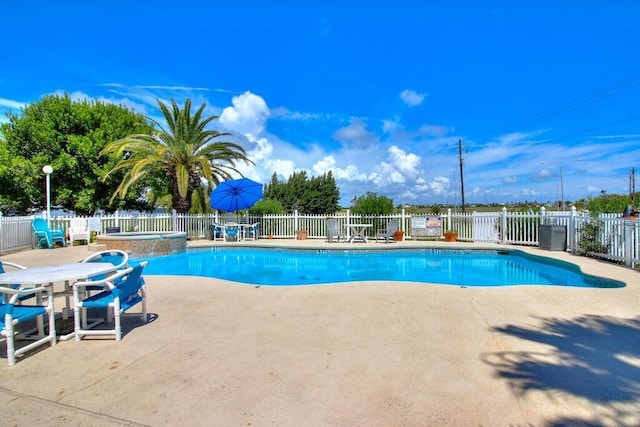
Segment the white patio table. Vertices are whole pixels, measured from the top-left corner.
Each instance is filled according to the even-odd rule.
[[[373,224],[353,223],[349,223],[344,225],[350,229],[350,235],[349,242],[352,243],[356,241],[362,241],[366,243],[368,242],[366,233],[367,229],[373,227]]]
[[[0,285],[18,285],[21,287],[27,287],[41,285],[48,285],[53,287],[53,283],[60,282],[64,282],[64,290],[66,306],[63,311],[63,317],[66,318],[72,309],[70,306],[70,288],[69,283],[81,280],[87,280],[91,277],[116,271],[116,266],[109,263],[74,263],[44,266],[30,267],[23,270],[15,270],[0,274]],[[65,340],[71,338],[74,334],[67,334],[58,338]],[[39,317],[38,322],[39,328],[42,324],[43,320]]]

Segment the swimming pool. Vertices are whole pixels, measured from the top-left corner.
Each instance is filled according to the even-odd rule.
[[[151,262],[145,269],[145,275],[174,275],[211,277],[254,285],[275,286],[315,285],[341,282],[376,281],[417,282],[466,286],[548,285],[602,288],[625,287],[623,282],[583,274],[575,264],[533,255],[517,250],[444,249],[438,248],[404,249],[312,249],[235,247],[216,247],[189,251],[185,253],[151,258]]]

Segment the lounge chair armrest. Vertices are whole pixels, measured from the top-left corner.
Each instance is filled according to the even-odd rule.
[[[102,286],[106,288],[110,288],[113,289],[114,287],[113,283],[118,279],[130,273],[133,269],[132,267],[128,267],[128,268],[116,271],[115,273],[111,275],[99,280],[94,280],[80,281],[73,283],[74,292],[75,294],[76,289],[80,289],[88,287]]]
[[[3,261],[1,262],[2,266],[7,266],[18,269],[22,270],[26,269],[26,267],[16,263],[5,261]]]
[[[53,292],[52,285],[47,285],[45,286],[34,287],[24,288],[18,288],[0,287],[0,293],[10,295],[12,295],[8,303],[8,304],[12,305],[16,303],[19,298],[29,295],[35,295],[41,293],[47,293],[48,297],[51,299],[51,303],[53,303]]]

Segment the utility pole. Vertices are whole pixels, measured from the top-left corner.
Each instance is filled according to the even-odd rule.
[[[630,199],[632,206],[633,207],[635,207],[635,167],[632,167],[629,179],[629,183]]]
[[[459,156],[460,176],[461,186],[462,208],[462,213],[465,213],[465,194],[464,189],[463,168],[462,146],[462,144],[461,139],[459,139]]]

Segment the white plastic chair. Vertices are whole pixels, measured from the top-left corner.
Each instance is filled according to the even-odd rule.
[[[72,247],[75,240],[86,240],[88,244],[90,240],[90,231],[87,219],[83,218],[72,218],[70,221],[70,225],[68,230],[69,234],[69,239],[71,243]]]

